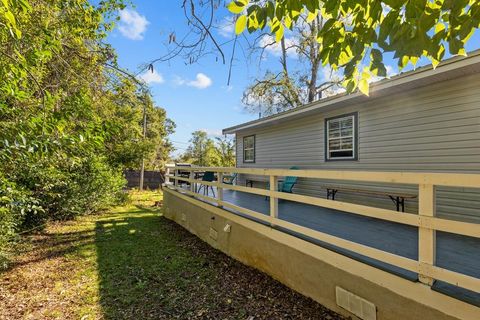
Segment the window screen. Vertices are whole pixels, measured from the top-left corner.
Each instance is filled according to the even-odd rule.
[[[326,120],[326,155],[328,160],[343,159],[356,159],[356,114],[349,115],[342,116]]]
[[[247,136],[243,138],[243,146],[244,162],[255,162],[255,136],[253,135],[251,136]]]

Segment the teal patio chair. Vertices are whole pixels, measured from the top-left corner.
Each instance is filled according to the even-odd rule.
[[[202,181],[209,182],[213,182],[215,179],[215,173],[210,171],[206,171],[203,176],[202,179]],[[200,191],[203,187],[204,192],[204,196],[206,194],[208,197],[209,189],[210,188],[212,192],[214,197],[215,197],[215,193],[213,187],[214,186],[210,186],[201,184],[198,190],[198,193],[200,193]]]
[[[293,188],[297,182],[298,178],[299,177],[293,176],[288,176],[286,177],[285,177],[284,181],[278,183],[278,191],[287,193],[291,193],[293,192]],[[298,166],[293,166],[288,169],[292,170],[299,170]],[[270,189],[270,184],[271,183],[267,182],[267,189]],[[268,199],[268,196],[265,198]]]
[[[230,185],[233,185],[235,180],[236,180],[238,174],[236,173],[232,174],[234,175],[225,175],[224,174],[222,183]]]

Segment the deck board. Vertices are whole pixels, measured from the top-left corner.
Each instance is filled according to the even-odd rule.
[[[286,221],[358,243],[415,260],[418,260],[418,231],[416,227],[405,225],[368,217],[361,216],[346,212],[291,201],[281,200],[279,204],[279,218]],[[443,232],[437,232],[437,250],[436,265],[443,268],[480,278],[480,239]],[[354,252],[348,251],[287,230],[281,230],[291,234],[384,270],[398,275],[413,281],[417,281],[417,274],[358,254]],[[224,201],[267,215],[269,214],[269,201],[262,196],[236,191],[224,190]],[[473,304],[480,306],[480,294],[476,293],[444,283],[438,282],[432,288]]]

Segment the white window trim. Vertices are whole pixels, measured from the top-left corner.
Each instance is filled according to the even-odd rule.
[[[246,163],[255,163],[255,157],[256,139],[255,135],[249,135],[251,136],[247,136],[243,137],[243,162]],[[248,138],[253,138],[253,147],[249,148],[246,148],[245,145],[245,139]],[[246,159],[246,151],[253,151],[253,159],[249,160]]]
[[[326,159],[331,161],[340,160],[357,160],[357,139],[356,135],[358,134],[357,127],[357,113],[354,114],[348,114],[329,119],[326,119],[325,123],[326,127],[326,137],[325,141],[326,145]],[[352,118],[352,135],[346,136],[335,137],[331,138],[329,137],[330,131],[330,121],[339,121],[346,118]],[[334,150],[335,152],[348,151],[352,151],[352,157],[331,157],[330,150],[330,140],[339,140],[345,138],[352,138],[352,149],[342,149]]]

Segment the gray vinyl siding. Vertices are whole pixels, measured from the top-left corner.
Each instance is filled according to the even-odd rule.
[[[383,98],[370,98],[368,102],[356,105],[349,105],[326,112],[319,112],[315,115],[288,121],[263,128],[243,131],[236,134],[237,148],[237,167],[286,168],[297,166],[304,169],[357,170],[480,173],[480,75],[473,75],[439,83]],[[358,161],[325,161],[324,134],[324,119],[353,112],[358,112],[358,132],[359,138]],[[480,189],[471,189],[438,187],[437,192],[437,216],[466,220],[480,221]],[[373,190],[378,189],[388,189],[418,194],[416,186],[399,186],[333,181],[322,181],[314,179],[299,179],[294,193],[325,197],[325,189],[320,187],[326,184],[345,185]],[[348,194],[339,192],[336,196],[338,200],[393,209],[393,203],[387,197],[371,197],[359,194]],[[243,136],[256,135],[256,158],[253,164],[243,162]],[[406,212],[418,213],[417,200],[406,200]],[[241,176],[238,182],[243,184],[246,176]]]

